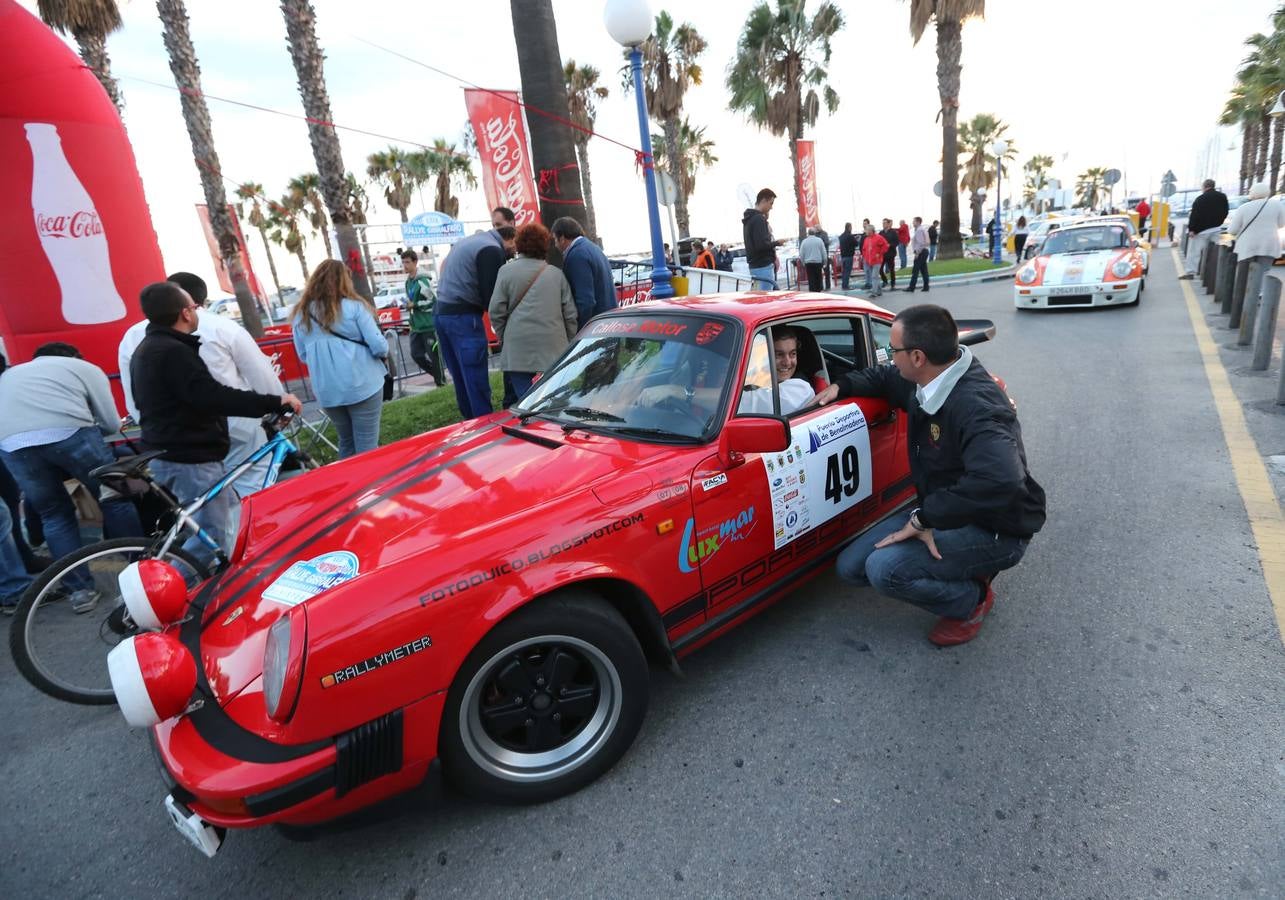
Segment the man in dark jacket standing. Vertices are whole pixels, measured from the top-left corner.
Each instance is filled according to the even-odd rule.
[[[600,247],[584,237],[580,223],[572,217],[562,217],[554,221],[551,231],[554,241],[563,256],[563,273],[571,288],[578,314],[578,328],[582,328],[594,316],[616,308],[618,304],[611,264]]]
[[[205,491],[225,475],[224,460],[231,446],[226,416],[259,417],[289,407],[298,414],[302,404],[292,393],[276,396],[231,388],[215,380],[199,355],[200,339],[194,335],[198,322],[198,307],[189,294],[173,282],[156,282],[142,289],[139,302],[149,323],[146,335],[131,357],[130,370],[133,398],[140,415],[143,442],[151,449],[164,450],[166,455],[150,463],[154,477],[185,503]],[[229,485],[194,515],[198,523],[227,553],[231,548],[230,524],[234,491]],[[205,544],[193,536],[184,547],[203,561],[213,557]]]
[[[750,276],[755,279],[755,288],[762,290],[777,290],[775,249],[782,241],[774,240],[767,218],[774,204],[776,196],[772,189],[764,188],[757,193],[755,206],[745,210],[743,216],[743,239]]]
[[[879,233],[888,245],[880,271],[881,282],[886,286],[890,285],[891,289],[896,290],[896,264],[898,249],[900,245],[900,241],[898,229],[893,228],[891,218],[883,218],[883,228]]]
[[[1006,395],[966,347],[959,347],[957,326],[950,313],[941,307],[921,304],[899,312],[891,329],[892,363],[845,375],[817,396],[822,403],[849,396],[877,396],[906,411],[911,474],[917,491],[917,506],[908,513],[896,513],[859,537],[840,554],[836,570],[844,579],[916,605],[941,617],[928,638],[940,647],[963,643],[975,638],[995,599],[990,580],[996,573],[1016,565],[1045,520],[1045,494],[1028,472],[1019,423]]]
[[[844,231],[839,235],[838,244],[841,266],[841,289],[845,291],[849,290],[849,283],[855,255],[857,251],[858,241],[852,230],[852,225],[849,221],[844,227]]]
[[[1195,277],[1198,263],[1204,248],[1211,239],[1217,239],[1229,211],[1228,200],[1224,193],[1216,189],[1215,183],[1211,178],[1203,182],[1203,192],[1193,201],[1190,211],[1187,226],[1189,236],[1187,253],[1184,262],[1185,274],[1181,275],[1180,279],[1191,279]]]

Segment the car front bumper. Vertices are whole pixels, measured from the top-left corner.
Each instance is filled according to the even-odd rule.
[[[1020,309],[1069,308],[1123,305],[1135,302],[1138,298],[1141,286],[1141,278],[1132,280],[1068,286],[1025,286],[1018,284],[1014,286],[1014,306]]]

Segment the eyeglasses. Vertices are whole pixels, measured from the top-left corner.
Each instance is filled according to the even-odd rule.
[[[901,348],[889,346],[889,350],[891,354],[895,354],[899,352],[911,352],[909,351],[920,349],[915,347],[901,347]]]

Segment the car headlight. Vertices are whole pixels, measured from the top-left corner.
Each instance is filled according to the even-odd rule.
[[[1131,274],[1134,268],[1133,260],[1129,258],[1122,258],[1117,260],[1112,264],[1111,269],[1112,274],[1117,278],[1126,278]]]
[[[1037,269],[1033,264],[1029,264],[1021,269],[1017,275],[1017,281],[1023,284],[1031,284],[1036,280],[1037,274]]]
[[[302,683],[303,651],[306,634],[306,618],[302,606],[295,606],[278,618],[269,629],[264,651],[262,683],[266,713],[275,721],[284,722],[292,715]]]

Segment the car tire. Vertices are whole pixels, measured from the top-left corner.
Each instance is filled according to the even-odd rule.
[[[522,803],[544,802],[579,790],[610,768],[632,744],[645,716],[649,695],[649,676],[645,655],[622,614],[592,593],[570,589],[523,608],[496,626],[465,659],[447,695],[439,748],[446,782],[472,795],[494,801]]]

